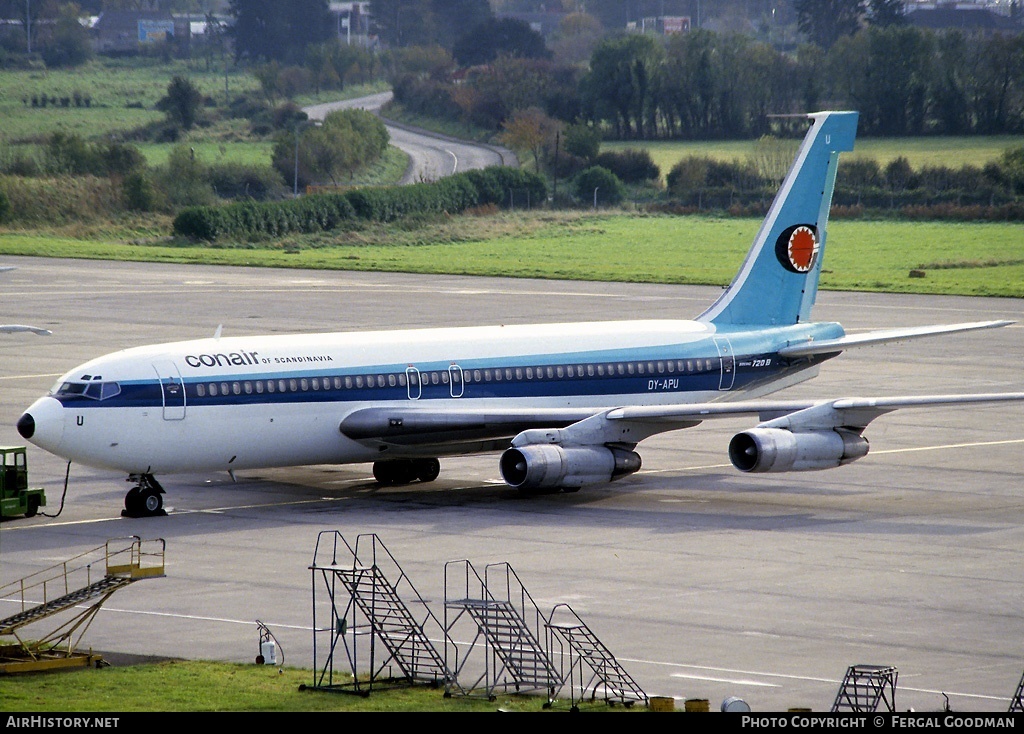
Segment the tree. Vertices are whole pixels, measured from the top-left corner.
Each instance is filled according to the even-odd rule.
[[[649,36],[634,34],[605,41],[598,46],[592,58],[590,72],[583,80],[581,94],[584,106],[591,111],[592,119],[610,121],[615,129],[616,137],[622,138],[645,137],[649,121],[653,118],[656,107],[653,94],[657,86],[657,77],[664,59],[664,48]]]
[[[391,47],[424,46],[434,45],[437,37],[432,5],[432,0],[371,0],[370,7],[373,29],[384,43]]]
[[[814,43],[827,51],[841,36],[854,34],[859,28],[865,13],[866,0],[793,0],[793,7],[797,15],[798,28]]]
[[[540,173],[541,160],[545,149],[552,146],[555,135],[559,131],[560,125],[537,107],[531,107],[515,112],[512,117],[503,123],[504,130],[499,139],[513,149],[529,151],[534,158],[536,172]]]
[[[314,181],[329,179],[336,186],[343,178],[351,178],[357,170],[379,159],[390,143],[386,128],[379,118],[366,110],[348,109],[329,113],[320,126],[303,130],[298,124],[294,131],[280,136],[274,148],[273,165],[289,181],[295,176],[296,156],[298,169],[298,185],[303,186]]]
[[[157,108],[164,112],[170,122],[185,130],[189,130],[196,122],[202,103],[202,95],[198,88],[188,79],[176,74],[168,86],[166,95],[156,103]]]
[[[329,12],[327,0],[290,0],[284,3],[277,0],[230,0],[229,13],[236,19],[229,32],[234,38],[236,58],[273,60],[299,64],[302,60],[307,46],[326,41],[335,35],[335,24]]]
[[[453,49],[454,58],[463,66],[470,66],[490,63],[500,56],[523,58],[546,59],[551,57],[550,51],[546,48],[543,37],[531,28],[526,22],[516,19],[491,19],[477,25],[457,41]]]
[[[47,66],[78,66],[89,60],[93,54],[89,33],[79,20],[80,9],[76,4],[72,3],[61,8],[53,28],[53,39],[44,49],[43,56]]]
[[[869,0],[869,6],[867,14],[867,19],[870,24],[876,26],[882,26],[897,25],[906,23],[906,17],[905,0]]]

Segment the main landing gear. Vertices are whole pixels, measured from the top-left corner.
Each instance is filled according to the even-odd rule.
[[[426,482],[432,482],[439,476],[440,466],[438,459],[434,458],[428,459],[397,459],[377,461],[373,463],[373,474],[378,483],[384,486],[391,486],[411,483],[415,481]]]
[[[125,508],[122,512],[122,516],[135,518],[167,515],[163,507],[163,497],[164,489],[151,474],[132,474],[125,481],[136,482],[136,486],[129,490],[125,497]]]

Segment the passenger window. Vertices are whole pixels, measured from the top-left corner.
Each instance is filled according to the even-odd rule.
[[[196,384],[196,393],[198,397],[204,397],[206,393],[205,385],[201,384]]]
[[[252,384],[250,381],[246,381],[243,385],[244,390],[246,394],[252,394],[253,389]]]
[[[241,394],[241,386],[239,382],[236,382],[232,383],[232,390],[233,394],[237,395]]]
[[[392,373],[388,375],[388,384],[391,388],[392,387],[396,386],[397,382],[397,380],[396,375]]]
[[[264,391],[264,382],[260,380],[255,382],[255,389],[257,394],[262,394]]]
[[[303,392],[307,391],[309,388],[309,384],[307,378],[302,378],[299,383],[300,387]]]
[[[276,384],[274,380],[268,380],[266,385],[268,393],[274,393],[276,390]]]

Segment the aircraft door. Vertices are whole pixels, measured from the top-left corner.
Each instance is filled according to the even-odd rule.
[[[721,370],[719,390],[724,391],[731,390],[733,386],[735,378],[735,357],[729,340],[725,337],[715,337],[714,341],[719,354],[721,365]]]
[[[451,390],[451,396],[454,398],[462,397],[464,390],[464,377],[462,368],[456,364],[449,365],[449,382]]]
[[[408,397],[411,400],[416,400],[420,398],[422,393],[422,388],[420,380],[420,375],[419,370],[412,366],[408,366],[406,370]]]
[[[160,383],[163,403],[163,419],[168,420],[181,420],[185,418],[186,400],[184,382],[177,367],[172,361],[162,361],[153,364]]]

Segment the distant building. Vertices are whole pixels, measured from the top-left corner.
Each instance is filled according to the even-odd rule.
[[[353,2],[328,2],[329,12],[335,19],[337,35],[340,41],[350,44],[364,46],[372,45],[370,38],[370,1],[355,1]]]
[[[659,16],[655,17],[645,17],[640,20],[628,22],[625,28],[629,31],[660,35],[671,35],[689,32],[691,28],[691,19],[687,16]]]
[[[1022,28],[1015,5],[972,2],[938,2],[928,3],[918,2],[907,5],[905,18],[910,25],[928,30],[959,30],[967,32],[998,33],[1020,33]]]
[[[167,13],[140,11],[105,11],[98,16],[92,26],[95,50],[100,53],[113,54],[137,53],[147,45],[170,41],[188,43],[190,36],[190,26],[187,18],[176,18]]]

